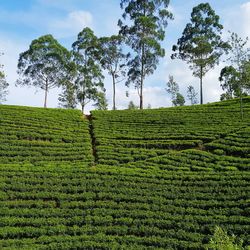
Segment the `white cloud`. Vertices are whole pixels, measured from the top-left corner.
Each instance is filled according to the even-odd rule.
[[[241,8],[242,16],[242,20],[243,22],[241,23],[242,27],[242,31],[244,35],[249,37],[250,39],[250,31],[249,27],[250,23],[250,2],[248,2],[246,3],[241,5],[240,10]]]
[[[91,13],[85,11],[79,10],[80,11],[75,11],[68,13],[67,17],[63,18],[64,19],[55,20],[49,24],[49,31],[57,36],[55,37],[62,38],[74,36],[80,32],[84,27],[92,27],[93,25],[93,19]]]

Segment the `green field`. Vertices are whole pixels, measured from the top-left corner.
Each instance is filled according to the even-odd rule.
[[[216,226],[220,226],[230,234],[234,234],[244,240],[244,246],[250,245],[250,98],[244,98],[244,119],[241,120],[238,100],[229,101],[199,106],[133,111],[93,111],[91,117],[84,118],[79,111],[8,106],[0,105],[0,249],[198,249],[206,249]]]

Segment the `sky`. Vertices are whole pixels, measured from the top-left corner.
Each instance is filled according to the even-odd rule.
[[[44,95],[43,91],[32,87],[18,87],[14,85],[18,78],[17,71],[17,63],[19,54],[27,50],[31,42],[35,39],[46,34],[51,34],[66,48],[71,49],[71,45],[76,39],[79,32],[86,27],[90,27],[98,37],[103,36],[109,36],[118,33],[117,21],[121,18],[122,12],[120,8],[120,0],[8,0],[0,0],[0,52],[5,53],[0,58],[0,64],[3,64],[9,85],[9,94],[5,103],[9,105],[18,105],[42,107],[43,103]],[[166,56],[161,59],[156,71],[146,79],[144,90],[144,104],[145,108],[149,105],[154,108],[171,106],[171,100],[169,95],[165,90],[169,75],[173,75],[174,79],[180,85],[180,93],[186,97],[187,87],[192,84],[199,93],[199,79],[192,76],[192,72],[186,63],[180,60],[170,60],[171,52],[172,47],[180,37],[186,25],[190,20],[192,9],[203,1],[191,0],[170,0],[169,10],[174,14],[174,20],[170,21],[166,29],[166,36],[162,46],[166,51]],[[250,37],[250,1],[244,0],[212,0],[207,1],[220,17],[220,22],[224,26],[223,35],[223,39],[227,39],[229,35],[228,31],[235,32],[243,38]],[[204,79],[204,103],[219,101],[222,92],[218,78],[222,67],[226,65],[225,60],[208,72]],[[139,105],[139,98],[137,92],[132,85],[129,89],[122,83],[117,84],[117,105],[118,109],[126,109],[130,100]],[[48,107],[58,108],[58,95],[62,91],[59,89],[53,89],[49,91],[48,100]],[[112,86],[110,76],[105,73],[105,85],[109,108],[112,108]],[[94,108],[90,105],[86,108],[87,112]],[[126,91],[129,91],[129,97],[126,97]],[[186,100],[187,106],[190,102]]]

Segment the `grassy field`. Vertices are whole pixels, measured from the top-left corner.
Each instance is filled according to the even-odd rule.
[[[6,106],[0,106],[0,249],[206,249],[216,226],[220,226],[230,234],[234,234],[243,239],[245,246],[250,244],[250,98],[245,98],[244,103],[244,119],[241,121],[238,100],[198,106],[138,111],[94,111],[89,119],[83,118],[79,111]]]

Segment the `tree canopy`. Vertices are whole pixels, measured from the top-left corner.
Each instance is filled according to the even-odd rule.
[[[102,66],[108,73],[112,77],[113,95],[113,110],[117,109],[116,108],[116,84],[120,82],[125,80],[126,70],[126,64],[129,57],[129,54],[125,54],[123,51],[122,47],[123,43],[123,37],[119,35],[114,35],[110,37],[102,37],[99,39],[100,45],[100,51],[101,57],[100,61]]]
[[[197,6],[193,8],[191,15],[191,22],[187,24],[182,34],[182,37],[178,39],[177,45],[173,45],[173,50],[172,59],[177,58],[185,61],[189,64],[190,68],[193,72],[193,76],[200,78],[200,103],[203,104],[203,78],[207,72],[217,64],[219,63],[219,60],[223,53],[229,49],[229,46],[227,42],[222,42],[221,35],[223,27],[220,23],[219,17],[211,7],[208,3],[202,3]]]
[[[128,78],[126,84],[128,87],[132,82],[138,91],[140,102],[140,109],[143,109],[143,95],[144,81],[146,77],[154,72],[159,61],[159,58],[165,56],[165,51],[161,46],[160,42],[164,40],[165,36],[165,29],[168,23],[168,19],[172,19],[172,13],[168,10],[169,0],[127,0],[121,0],[121,8],[124,9],[123,20],[119,20],[118,24],[120,27],[120,34],[124,36],[126,44],[131,47],[134,53],[132,58],[128,62]],[[129,19],[125,24],[125,22],[128,17]]]
[[[84,109],[87,104],[92,101],[98,101],[98,98],[103,95],[99,93],[105,91],[103,81],[104,77],[102,73],[100,62],[100,58],[99,43],[98,39],[90,28],[84,28],[78,35],[77,40],[72,44],[74,61],[76,66],[76,74],[75,78],[76,94],[78,102],[80,103],[82,108],[82,112],[84,112]]]
[[[47,107],[47,95],[49,90],[56,87],[62,85],[65,77],[65,72],[64,68],[67,67],[67,63],[70,57],[70,52],[65,48],[51,35],[45,35],[33,40],[28,50],[20,54],[18,62],[18,73],[20,77],[17,82],[17,85],[24,85],[33,86],[41,89],[45,91],[44,107]]]

